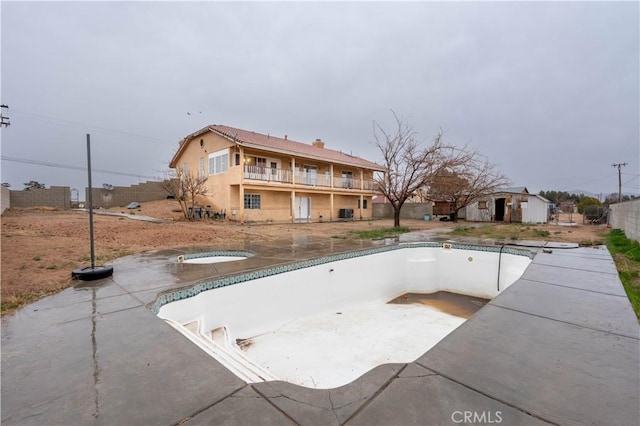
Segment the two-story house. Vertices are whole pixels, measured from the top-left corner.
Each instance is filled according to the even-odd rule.
[[[326,148],[320,139],[310,144],[272,136],[221,125],[210,125],[180,140],[179,148],[170,163],[170,168],[181,168],[184,172],[207,177],[207,194],[214,204],[214,208],[225,211],[227,218],[241,222],[290,221],[311,222],[336,220],[345,218],[372,219],[372,197],[377,194],[373,173],[384,172],[383,167],[373,162],[338,151]]]

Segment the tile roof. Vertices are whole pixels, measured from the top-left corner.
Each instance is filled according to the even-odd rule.
[[[211,131],[236,142],[240,146],[255,148],[282,154],[286,154],[299,157],[361,167],[380,171],[384,171],[383,167],[373,162],[332,149],[316,147],[309,143],[304,143],[286,139],[222,125],[210,125],[184,138],[180,143],[180,147],[171,163],[172,164],[176,161],[181,152],[186,146],[190,140],[208,131]]]

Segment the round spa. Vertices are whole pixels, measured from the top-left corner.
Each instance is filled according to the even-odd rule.
[[[242,251],[210,251],[212,252],[188,253],[190,254],[180,255],[177,259],[178,263],[193,264],[210,264],[244,260],[255,255],[253,253]]]
[[[489,300],[508,287],[520,277],[533,258],[533,252],[523,249],[443,243],[412,243],[332,255],[208,281],[191,288],[160,296],[152,308],[156,314],[245,381],[250,382],[281,380],[312,388],[333,388],[348,383],[380,364],[412,362],[462,324]]]

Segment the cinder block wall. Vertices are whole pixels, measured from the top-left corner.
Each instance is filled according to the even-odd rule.
[[[10,189],[4,186],[0,186],[1,193],[0,212],[0,213],[4,213],[5,210],[11,206],[10,199]]]
[[[107,208],[125,206],[132,202],[145,202],[166,199],[169,194],[162,186],[162,182],[156,181],[149,181],[127,187],[117,186],[110,190],[102,188],[92,188],[93,206]],[[88,201],[89,192],[88,188],[85,188],[85,200]]]
[[[63,209],[69,209],[71,204],[70,197],[70,187],[65,187],[51,186],[53,187],[42,189],[36,189],[17,191],[10,191],[10,207],[27,207],[42,206],[55,207]]]
[[[627,237],[640,242],[640,199],[636,199],[629,201],[623,202],[610,205],[609,223],[613,229],[614,228],[622,229]]]
[[[433,216],[433,203],[428,202],[426,203],[405,203],[402,208],[400,213],[401,219],[424,219],[424,215],[428,215]],[[373,205],[373,217],[378,219],[383,218],[393,218],[393,209],[390,203],[377,203]]]

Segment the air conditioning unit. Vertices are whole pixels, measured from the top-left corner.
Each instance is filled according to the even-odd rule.
[[[349,219],[353,218],[354,212],[354,210],[352,209],[339,209],[339,218],[348,219]]]

